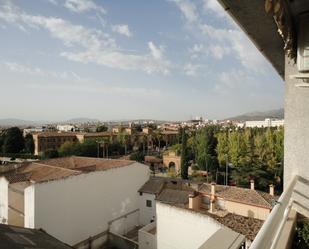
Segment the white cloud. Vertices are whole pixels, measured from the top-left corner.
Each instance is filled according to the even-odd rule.
[[[26,66],[20,64],[15,62],[2,62],[1,64],[5,67],[10,71],[16,73],[24,73],[32,75],[38,75],[43,76],[46,74],[41,69],[34,67],[36,68],[33,68]]]
[[[148,42],[148,46],[151,52],[151,54],[156,60],[157,58],[157,60],[162,58],[163,56],[163,49],[161,46],[160,48],[156,47],[154,43],[152,42]]]
[[[86,12],[94,10],[102,13],[106,13],[105,12],[104,8],[98,5],[94,2],[90,0],[65,0],[64,6],[68,9],[73,12],[80,13]]]
[[[198,71],[202,66],[198,64],[187,63],[184,67],[184,71],[187,76],[196,76],[198,75]]]
[[[148,73],[161,73],[166,74],[169,72],[170,62],[162,58],[155,58],[152,50],[150,54],[135,54],[122,52],[112,37],[108,34],[96,29],[90,29],[80,25],[75,25],[67,21],[60,18],[48,17],[37,15],[29,15],[15,7],[12,2],[0,7],[0,19],[4,20],[7,23],[16,25],[17,27],[21,25],[28,28],[43,29],[50,31],[51,36],[62,41],[67,48],[67,50],[62,52],[60,55],[69,60],[84,63],[94,63],[112,68],[127,70],[141,70]]]
[[[43,69],[35,66],[31,66],[9,61],[0,61],[0,68],[5,68],[10,72],[16,74],[16,73],[25,75],[29,75],[33,76],[40,77],[53,82],[52,84],[41,84],[41,79],[39,83],[33,83],[29,86],[36,89],[40,88],[44,89],[48,88],[52,90],[65,90],[96,93],[114,94],[126,96],[144,96],[142,97],[160,96],[160,90],[151,88],[129,87],[131,88],[120,86],[108,85],[101,81],[81,76],[74,72],[68,71],[57,72]]]
[[[246,71],[242,70],[237,70],[233,69],[229,71],[221,72],[218,76],[218,81],[216,85],[215,83],[214,90],[216,92],[225,95],[229,95],[243,91],[248,92],[248,89],[253,88],[257,84],[256,80],[249,75]]]
[[[48,0],[46,1],[54,5],[58,5],[58,2],[55,0]]]
[[[175,2],[177,6],[180,10],[188,22],[192,23],[198,20],[198,16],[197,12],[196,7],[193,3],[188,0],[171,0],[169,1]]]
[[[218,44],[211,44],[207,46],[205,46],[202,44],[194,44],[194,46],[188,50],[191,55],[191,57],[192,59],[199,58],[202,56],[207,56],[211,55],[214,58],[218,60],[222,59],[224,56],[230,53],[230,51],[229,47],[225,46],[222,46]]]
[[[131,37],[132,35],[132,34],[129,29],[128,25],[124,25],[126,24],[122,25],[114,25],[112,26],[112,30],[117,33],[124,35],[128,37]]]
[[[259,72],[265,72],[266,65],[265,60],[261,54],[243,32],[230,21],[229,22],[232,28],[218,28],[204,22],[200,16],[197,7],[196,2],[184,0],[168,0],[175,3],[185,17],[188,30],[196,37],[199,39],[199,43],[195,44],[189,51],[192,59],[200,58],[201,56],[211,56],[215,59],[223,59],[225,56],[230,55],[235,58],[246,68],[252,71]],[[218,17],[225,18],[226,15],[223,9],[216,0],[203,0],[203,5],[205,9],[215,12]]]
[[[206,24],[200,24],[199,27],[202,33],[207,39],[208,46],[210,54],[214,57],[218,59],[222,59],[226,55],[230,54],[238,59],[243,66],[248,69],[257,72],[265,72],[265,60],[258,50],[246,36],[243,32],[237,29],[232,29],[216,28],[210,25]]]
[[[216,14],[219,17],[226,17],[227,15],[225,11],[222,6],[221,6],[217,0],[203,0],[204,8],[205,10],[209,10]]]
[[[78,73],[67,71],[57,72],[55,71],[45,70],[41,68],[22,64],[16,62],[8,61],[3,61],[5,62],[0,62],[0,65],[7,69],[9,71],[13,73],[25,74],[35,76],[43,77],[48,78],[52,78],[60,80],[66,80],[84,82],[88,80],[88,79],[82,77],[77,74]]]

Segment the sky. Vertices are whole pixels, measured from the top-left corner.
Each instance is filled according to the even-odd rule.
[[[29,120],[42,120],[57,121],[80,117],[97,118],[103,120],[136,119],[185,120],[197,116],[212,119],[222,119],[247,112],[276,109],[283,106],[283,81],[267,61],[215,0],[50,0],[0,0],[0,118],[17,118]]]

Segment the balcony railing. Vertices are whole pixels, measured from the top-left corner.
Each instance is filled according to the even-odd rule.
[[[289,185],[282,194],[277,202],[274,203],[274,207],[257,235],[250,248],[251,249],[276,249],[278,245],[280,237],[288,219],[291,209],[295,209],[298,213],[299,212],[308,217],[309,191],[309,181],[299,176],[295,176]]]

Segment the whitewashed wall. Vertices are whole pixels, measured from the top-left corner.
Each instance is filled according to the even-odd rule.
[[[158,202],[156,206],[157,216],[157,248],[162,249],[197,249],[222,226],[211,218],[193,211],[187,210]]]
[[[0,177],[0,223],[2,223],[7,224],[8,218],[8,182],[4,177]]]
[[[138,237],[139,249],[157,249],[156,236],[156,234],[153,234],[148,231],[150,231],[154,229],[156,229],[156,223],[154,222],[151,223],[145,226],[138,231]]]
[[[28,228],[35,228],[35,221],[34,217],[35,213],[35,185],[30,185],[29,187],[25,188],[24,193],[24,226]]]
[[[139,207],[140,211],[139,216],[139,221],[140,225],[146,225],[150,223],[152,219],[156,216],[156,208],[155,199],[155,195],[146,193],[141,194],[143,195],[139,195]],[[146,202],[147,200],[151,200],[152,204],[152,207],[148,207],[146,206]]]
[[[139,163],[135,163],[129,166],[111,169],[106,171],[100,171],[88,173],[60,180],[43,183],[34,185],[34,196],[31,196],[31,189],[25,192],[25,198],[34,198],[34,210],[31,210],[31,205],[25,199],[25,219],[27,224],[31,225],[31,214],[34,213],[34,218],[33,220],[35,228],[42,228],[51,235],[64,242],[72,245],[104,231],[108,230],[108,222],[138,208],[138,190],[149,178],[149,168]],[[126,229],[137,224],[138,219],[130,224],[125,223]],[[122,227],[118,226],[119,232],[124,231]]]

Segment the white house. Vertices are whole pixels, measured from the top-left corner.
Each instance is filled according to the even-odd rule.
[[[70,245],[83,245],[83,241],[98,234],[106,235],[108,231],[124,234],[139,224],[139,211],[138,190],[148,179],[150,174],[147,166],[133,161],[75,157],[67,157],[30,163],[21,167],[15,172],[9,173],[0,178],[0,215],[5,223],[23,226],[29,228],[41,228],[59,240]],[[101,237],[102,242],[106,236]]]
[[[140,224],[149,224],[139,230],[139,248],[142,249],[199,249],[248,248],[272,209],[272,204],[277,198],[274,194],[274,186],[270,184],[270,189],[269,193],[259,191],[254,189],[254,181],[251,181],[250,188],[242,188],[231,186],[226,186],[178,179],[158,177],[151,177],[140,189],[140,207],[141,213],[140,220]],[[149,222],[155,220],[155,222],[149,223]],[[146,205],[150,203],[153,205]]]

